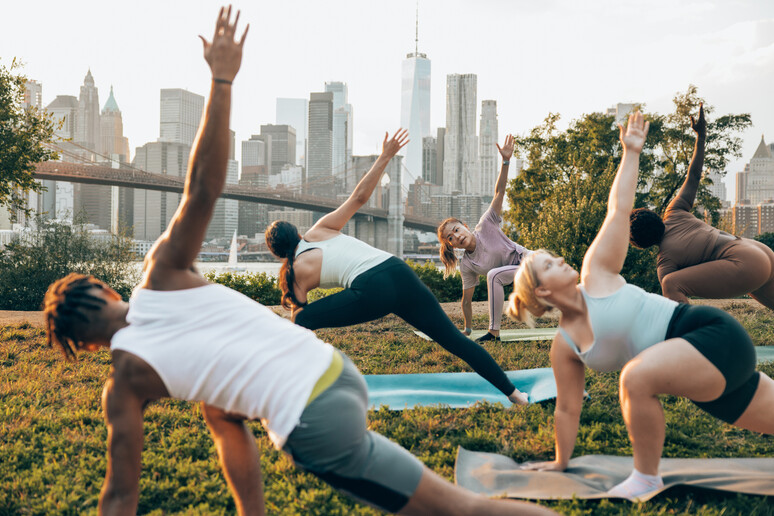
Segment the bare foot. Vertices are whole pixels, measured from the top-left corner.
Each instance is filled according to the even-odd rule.
[[[523,393],[517,389],[515,389],[514,392],[509,395],[508,398],[513,404],[518,405],[527,405],[529,402],[527,393]]]

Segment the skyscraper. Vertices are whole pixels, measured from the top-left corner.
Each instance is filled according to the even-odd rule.
[[[753,206],[757,205],[764,202],[774,200],[774,156],[762,136],[761,141],[749,164],[749,171],[746,177],[746,190],[747,198]]]
[[[34,80],[27,80],[25,83],[25,87],[24,100],[21,106],[25,109],[32,107],[38,109],[42,109],[42,84]]]
[[[310,95],[308,125],[307,180],[310,184],[308,192],[317,195],[334,196],[332,169],[333,135],[333,100],[334,94],[330,92],[318,93],[314,92]]]
[[[497,169],[499,153],[496,146],[499,137],[498,132],[497,105],[495,100],[483,100],[482,107],[479,135],[480,143],[479,152],[480,162],[479,179],[476,192],[478,195],[489,196],[493,195],[496,178],[498,173]]]
[[[431,136],[430,119],[431,62],[424,53],[418,53],[418,12],[417,10],[415,41],[415,51],[408,54],[402,64],[401,111],[401,127],[408,129],[410,141],[406,146],[403,153],[405,157],[402,184],[407,186],[422,176],[423,138]]]
[[[204,108],[204,97],[183,89],[160,89],[160,136],[159,141],[183,143],[191,147],[197,132]]]
[[[445,193],[461,192],[469,195],[477,187],[476,180],[478,173],[478,140],[476,134],[477,88],[477,76],[473,74],[449,74],[447,78],[446,126],[444,142],[443,187]]]
[[[342,82],[331,82],[325,84],[325,91],[333,94],[333,135],[332,158],[332,169],[334,175],[339,175],[343,173],[352,154],[353,116],[352,106],[348,102],[348,91],[347,84]]]
[[[102,110],[100,120],[100,144],[99,151],[103,156],[123,162],[129,161],[129,145],[128,140],[123,134],[123,129],[122,114],[115,99],[112,86],[111,85],[110,94]],[[116,155],[115,159],[112,155]]]
[[[89,70],[80,89],[77,124],[76,129],[76,142],[84,147],[95,152],[98,150],[100,141],[100,115],[98,91],[96,87],[92,74]]]
[[[156,240],[166,228],[180,201],[181,194],[175,193],[136,189],[134,196],[134,208],[133,217],[135,238],[139,240]],[[147,143],[143,146],[136,149],[133,165],[137,168],[150,172],[181,177],[185,177],[187,169],[190,148],[186,143],[158,141]]]
[[[280,125],[267,124],[260,126],[260,135],[263,137],[270,137],[270,141],[271,151],[269,155],[271,160],[267,163],[270,175],[279,174],[283,167],[287,164],[296,164],[296,130],[291,126],[286,124]]]
[[[276,98],[276,124],[281,124],[288,125],[294,128],[296,132],[296,159],[295,164],[306,166],[305,160],[306,155],[308,117],[308,101],[305,99],[289,98]]]
[[[93,77],[89,69],[80,90],[76,134],[76,141],[87,160],[98,160],[97,155],[101,150],[101,120],[98,91]],[[111,187],[103,185],[93,185],[73,183],[73,192],[74,215],[83,216],[88,223],[92,223],[103,229],[111,229]]]

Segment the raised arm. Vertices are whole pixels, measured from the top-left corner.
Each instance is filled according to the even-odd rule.
[[[510,133],[506,138],[503,147],[500,147],[499,144],[495,143],[502,158],[502,166],[495,185],[495,190],[493,199],[490,205],[491,209],[499,215],[501,214],[508,178],[509,163],[514,151],[514,144],[513,137]]]
[[[692,209],[701,179],[703,167],[704,159],[706,136],[706,122],[702,103],[700,105],[699,117],[695,120],[691,115],[691,126],[696,134],[696,138],[693,155],[685,181],[675,197],[668,206],[666,211],[678,209],[689,211]]]
[[[340,231],[360,208],[367,203],[374,190],[379,183],[386,166],[399,150],[409,142],[407,130],[398,130],[391,139],[386,132],[382,152],[372,167],[361,179],[348,199],[334,211],[321,218],[309,231],[312,232],[317,229],[324,229]]]
[[[102,402],[108,431],[107,470],[99,501],[99,514],[107,516],[136,515],[139,496],[139,482],[141,466],[141,454],[143,446],[143,401],[126,388],[117,385],[111,377],[107,382],[103,391]]]
[[[623,156],[609,195],[607,215],[600,230],[584,257],[581,273],[581,281],[589,288],[589,280],[596,282],[596,278],[603,281],[612,277],[618,278],[628,251],[630,224],[630,213],[633,207],[637,182],[639,160],[649,127],[641,112],[638,111],[630,115],[626,129],[619,124],[620,137],[623,147]]]
[[[237,11],[234,21],[230,23],[231,7],[220,11],[211,43],[201,36],[204,48],[204,56],[212,71],[212,80],[210,93],[200,126],[192,148],[183,196],[180,204],[167,229],[157,241],[148,258],[150,262],[145,265],[165,269],[189,269],[200,250],[217,199],[221,193],[225,182],[229,149],[229,126],[231,99],[231,85],[240,67],[242,56],[242,50],[249,25],[245,30],[240,40],[235,42],[234,37],[239,16]]]

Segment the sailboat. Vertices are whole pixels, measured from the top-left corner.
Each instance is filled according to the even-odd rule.
[[[239,272],[247,270],[243,267],[238,266],[237,255],[237,232],[235,229],[232,239],[229,252],[227,266],[225,270],[229,272]]]

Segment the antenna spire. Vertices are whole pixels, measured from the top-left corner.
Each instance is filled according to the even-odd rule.
[[[419,0],[417,0],[416,7],[416,24],[415,45],[415,54],[418,55],[418,8]]]

